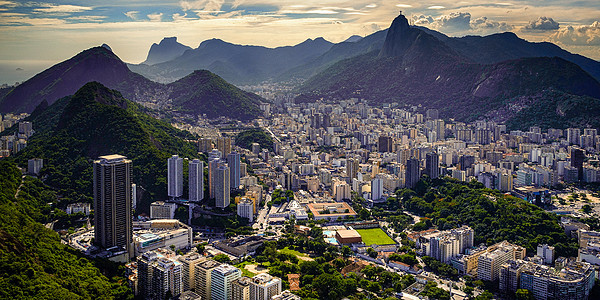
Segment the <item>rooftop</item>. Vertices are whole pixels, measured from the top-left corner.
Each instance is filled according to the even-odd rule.
[[[345,229],[343,230],[338,230],[337,233],[341,238],[359,238],[362,236],[357,232],[359,231],[353,230]]]

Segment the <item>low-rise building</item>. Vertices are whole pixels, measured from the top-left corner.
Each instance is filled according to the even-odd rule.
[[[177,207],[178,206],[174,203],[167,203],[163,201],[157,201],[150,204],[150,218],[153,219],[174,219],[175,211]]]

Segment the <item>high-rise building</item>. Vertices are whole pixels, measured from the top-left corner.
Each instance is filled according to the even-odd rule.
[[[254,201],[248,198],[244,198],[238,203],[237,208],[237,212],[238,216],[246,218],[248,218],[249,222],[251,223],[253,222],[254,212]]]
[[[193,253],[183,256],[179,257],[179,261],[181,262],[182,266],[182,274],[183,290],[186,291],[191,289],[195,289],[195,274],[196,265],[206,260],[205,258],[197,253]]]
[[[221,264],[213,260],[206,260],[206,261],[199,263],[195,266],[195,289],[196,293],[200,295],[203,300],[211,300],[211,271],[216,268]]]
[[[386,136],[380,136],[378,139],[378,148],[379,152],[384,153],[388,152],[392,152],[393,145],[393,141],[392,137]]]
[[[220,208],[224,208],[230,205],[230,168],[226,165],[221,165],[216,169],[215,182],[215,206]]]
[[[346,161],[346,172],[347,176],[349,179],[350,180],[353,178],[357,178],[358,171],[359,165],[359,160],[355,158],[348,158]]]
[[[414,188],[419,180],[420,178],[420,162],[419,160],[415,158],[410,158],[412,159],[407,160],[406,164],[405,185],[408,188]]]
[[[25,135],[25,136],[29,137],[33,134],[32,123],[27,121],[22,121],[24,122],[19,122],[19,134]]]
[[[237,279],[241,277],[241,270],[231,265],[224,264],[215,268],[211,271],[211,300],[230,300],[232,295],[232,283]]]
[[[478,263],[477,276],[479,280],[493,281],[499,279],[500,270],[500,266],[511,260],[515,260],[515,249],[510,245],[503,245],[492,251],[482,254],[478,259]]]
[[[242,300],[250,300],[250,289],[251,279],[248,277],[243,276],[237,279],[232,282],[231,295],[232,295],[231,299]]]
[[[250,289],[250,299],[257,300],[270,300],[272,297],[281,293],[282,287],[282,283],[280,278],[274,277],[266,273],[262,273],[257,275],[252,278]]]
[[[93,185],[94,191],[94,206],[95,216],[94,221],[95,243],[104,248],[109,248],[117,246],[122,247],[126,250],[130,258],[133,257],[132,234],[133,234],[132,221],[132,203],[131,192],[132,162],[125,157],[117,154],[102,156],[98,160],[94,161],[93,167],[94,175]]]
[[[230,187],[233,189],[238,189],[240,185],[241,172],[240,167],[240,154],[236,152],[231,152],[231,153],[227,155],[227,163],[230,169]]]
[[[570,155],[571,157],[571,167],[577,168],[578,174],[578,179],[579,181],[583,180],[583,162],[585,158],[585,153],[583,149],[576,147],[571,147]]]
[[[473,166],[475,162],[475,157],[472,155],[464,155],[459,157],[459,169],[465,171]]]
[[[198,159],[195,159],[189,163],[189,201],[200,201],[204,199],[204,163]]]
[[[541,245],[541,244],[537,246],[537,256],[541,257],[543,260],[544,264],[549,264],[547,265],[553,264],[554,260],[555,248],[546,244]]]
[[[425,169],[425,173],[432,179],[438,178],[439,176],[439,157],[437,153],[433,152],[430,152],[426,154]]]
[[[159,258],[154,265],[152,275],[152,283],[153,299],[164,299],[170,290],[172,296],[177,296],[183,292],[182,277],[182,264],[178,261],[165,258]]]
[[[380,178],[376,178],[371,181],[371,197],[373,201],[380,200],[383,196],[383,180]]]
[[[173,155],[172,157],[168,159],[168,196],[174,198],[180,198],[183,194],[183,159],[177,155]]]
[[[509,260],[508,262],[500,266],[499,279],[499,289],[504,292],[515,292],[519,287],[520,276],[523,269],[527,262],[522,260]]]
[[[438,119],[439,117],[439,113],[438,109],[428,109],[426,112],[426,118],[429,119]]]
[[[138,290],[143,299],[153,298],[152,280],[153,276],[154,265],[157,260],[164,257],[164,256],[154,251],[150,251],[143,254],[137,258],[138,276]]]
[[[207,153],[213,149],[213,144],[211,139],[207,138],[200,138],[198,141],[199,148],[199,152]]]
[[[231,153],[231,138],[227,138],[223,137],[225,138],[218,138],[217,141],[217,148],[222,154],[224,156],[229,155],[227,154]]]
[[[579,145],[580,143],[580,137],[581,133],[579,128],[568,128],[567,131],[567,142],[570,144]]]
[[[29,174],[38,175],[40,171],[43,167],[43,159],[35,158],[28,160],[28,172]]]
[[[256,143],[252,143],[251,145],[252,153],[256,155],[259,155],[261,150],[261,148],[260,144]]]

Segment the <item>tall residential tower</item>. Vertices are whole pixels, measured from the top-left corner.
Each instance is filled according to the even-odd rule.
[[[95,216],[94,221],[95,243],[104,248],[109,248],[117,246],[122,247],[126,250],[130,257],[133,257],[132,236],[132,201],[131,192],[132,162],[124,156],[116,154],[112,155],[102,156],[98,160],[94,161],[93,167],[94,177],[93,183],[94,205]]]

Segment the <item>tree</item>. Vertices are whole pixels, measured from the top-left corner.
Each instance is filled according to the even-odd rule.
[[[213,257],[214,260],[221,263],[230,263],[231,261],[229,257],[225,254],[222,254],[222,253]]]
[[[517,300],[534,300],[533,294],[528,290],[526,289],[518,289],[515,294]]]
[[[344,257],[348,257],[354,254],[353,253],[353,252],[350,247],[345,245],[345,246],[342,247],[342,251],[341,252]]]
[[[378,254],[373,248],[369,247],[367,250],[367,254],[371,257],[373,258],[377,258]]]
[[[582,210],[584,213],[588,213],[588,214],[592,212],[592,208],[589,204],[585,204],[584,206],[583,204]]]

